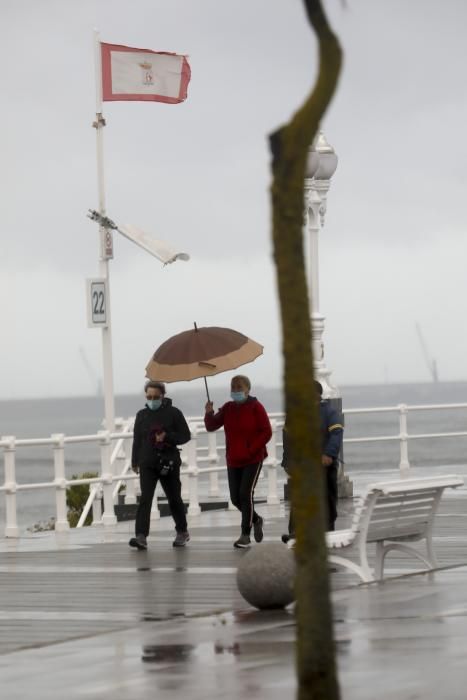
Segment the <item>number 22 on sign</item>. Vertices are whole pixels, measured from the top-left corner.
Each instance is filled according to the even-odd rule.
[[[87,309],[88,315],[88,326],[93,327],[107,327],[107,289],[106,280],[102,278],[96,278],[94,279],[88,279],[86,283]]]

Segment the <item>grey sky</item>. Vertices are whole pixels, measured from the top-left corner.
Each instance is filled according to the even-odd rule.
[[[111,272],[115,383],[118,393],[139,390],[149,355],[163,339],[193,324],[233,326],[266,345],[265,355],[248,370],[256,383],[280,385],[281,365],[274,275],[270,252],[268,133],[289,117],[310,86],[316,65],[315,42],[304,20],[301,0],[132,0],[1,0],[0,13],[3,106],[0,112],[1,320],[0,397],[91,393],[94,388],[79,357],[81,345],[98,373],[101,367],[99,331],[87,328],[83,279],[97,275],[97,233],[84,214],[96,201],[92,27],[98,25],[103,41],[189,54],[193,75],[185,104],[106,103],[105,156],[108,213],[120,223],[132,222],[190,252],[193,260],[162,269],[157,262],[125,240],[116,240]],[[425,380],[428,376],[414,330],[419,321],[443,379],[465,379],[467,372],[467,282],[464,270],[467,253],[464,204],[467,180],[466,4],[460,0],[391,0],[328,0],[326,6],[345,49],[345,65],[338,94],[322,127],[340,157],[329,195],[326,225],[320,242],[321,310],[326,316],[326,358],[337,384]]]

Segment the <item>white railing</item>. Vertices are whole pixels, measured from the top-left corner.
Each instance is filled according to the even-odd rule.
[[[71,485],[90,484],[90,493],[77,527],[83,526],[91,507],[93,510],[93,525],[113,526],[116,522],[114,507],[121,486],[125,483],[125,503],[136,503],[139,477],[131,471],[132,419],[118,421],[118,432],[101,431],[91,435],[69,436],[54,434],[48,438],[30,439],[18,439],[13,436],[3,436],[0,441],[4,459],[4,484],[0,488],[0,493],[5,493],[5,537],[19,537],[20,531],[17,521],[17,493],[45,489],[55,489],[55,530],[60,533],[69,529],[67,517],[66,490]],[[199,490],[200,476],[208,475],[208,498],[218,499],[222,496],[219,481],[219,473],[225,473],[225,463],[220,454],[226,450],[222,432],[206,433],[202,416],[188,419],[192,440],[182,448],[182,496],[188,503],[188,515],[193,516],[200,514]],[[456,409],[467,409],[467,403],[460,404],[402,405],[385,407],[353,409],[344,410],[344,416],[361,414],[394,413],[399,415],[399,432],[392,435],[345,438],[344,444],[387,442],[399,442],[399,472],[402,477],[407,476],[410,469],[408,445],[411,440],[467,437],[467,431],[408,434],[408,416],[411,411],[438,411]],[[54,479],[48,482],[32,483],[18,483],[16,476],[16,455],[18,450],[46,446],[52,448]],[[100,474],[97,478],[67,479],[65,468],[65,453],[67,446],[92,442],[100,451]],[[269,455],[264,464],[267,481],[267,503],[271,505],[280,503],[278,476],[278,468],[280,464],[284,418],[283,413],[270,413],[270,418],[273,431],[273,436],[268,446]],[[159,517],[156,497],[153,505],[152,520]]]

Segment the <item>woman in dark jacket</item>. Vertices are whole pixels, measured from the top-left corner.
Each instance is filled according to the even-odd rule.
[[[181,411],[173,406],[171,399],[165,397],[165,385],[160,382],[148,381],[145,386],[146,406],[138,412],[135,419],[132,455],[132,469],[140,475],[141,496],[136,516],[135,529],[135,537],[129,540],[130,546],[143,550],[147,549],[147,538],[150,527],[150,513],[156,485],[159,479],[166,496],[175,524],[177,534],[172,546],[184,546],[190,539],[188,531],[184,504],[181,497],[180,469],[181,461],[177,446],[188,442],[191,438],[189,428]]]
[[[263,461],[267,455],[266,445],[273,436],[268,416],[263,406],[256,398],[249,395],[251,387],[248,377],[240,375],[233,378],[231,382],[231,401],[225,404],[215,414],[212,402],[207,401],[205,409],[205,427],[210,432],[224,427],[226,446],[226,456],[229,488],[231,501],[242,513],[241,534],[234,546],[240,548],[250,547],[250,533],[253,526],[255,541],[261,542],[263,538],[263,518],[254,511],[254,491],[262,466]]]

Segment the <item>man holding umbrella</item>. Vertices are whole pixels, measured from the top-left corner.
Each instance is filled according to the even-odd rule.
[[[179,547],[184,546],[190,539],[188,531],[184,504],[181,497],[180,469],[181,459],[177,446],[189,442],[191,436],[187,423],[181,411],[173,406],[171,399],[165,397],[165,386],[162,382],[148,381],[145,386],[146,406],[138,412],[135,419],[132,455],[132,469],[140,475],[141,496],[136,516],[135,529],[135,537],[130,539],[129,545],[140,550],[146,550],[150,524],[150,513],[156,486],[159,479],[165,493],[175,524],[177,534],[172,546]]]

